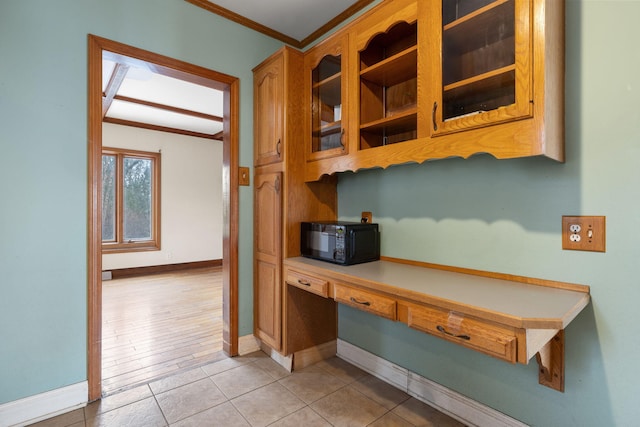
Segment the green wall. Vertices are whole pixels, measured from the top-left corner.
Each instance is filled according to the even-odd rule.
[[[631,426],[640,418],[637,394],[640,371],[634,359],[640,352],[640,325],[634,319],[640,296],[640,286],[633,270],[640,257],[640,246],[634,241],[640,229],[640,173],[635,161],[640,157],[640,50],[636,44],[640,37],[640,1],[567,0],[566,164],[540,159],[498,161],[485,155],[341,175],[339,181],[340,217],[357,219],[361,210],[371,210],[381,226],[384,255],[591,285],[592,303],[566,330],[566,392],[562,394],[537,384],[536,364],[511,365],[341,306],[340,311],[340,337],[530,424],[542,426]],[[240,164],[252,165],[252,68],[282,44],[179,0],[0,0],[0,367],[0,404],[86,380],[86,333],[87,37],[90,33],[239,77],[241,81]],[[607,253],[561,251],[560,221],[563,214],[607,215]],[[240,334],[251,334],[252,242],[252,187],[240,187]]]
[[[283,44],[181,0],[0,0],[0,267],[0,404],[86,380],[87,278],[87,37],[89,33],[229,74],[240,78],[240,164],[252,166],[252,68]],[[240,335],[252,333],[252,188],[240,187]]]
[[[346,307],[340,306],[339,337],[529,424],[540,426],[638,426],[640,411],[638,400],[640,369],[636,361],[640,350],[640,324],[637,320],[640,285],[635,269],[640,261],[640,166],[640,50],[639,1],[586,1],[568,0],[566,10],[566,163],[562,164],[542,158],[500,161],[484,154],[467,159],[453,159],[344,174],[339,179],[340,219],[358,219],[362,210],[370,210],[380,225],[383,255],[590,285],[592,302],[566,329],[565,394],[538,385],[535,359],[528,365],[512,365]],[[605,215],[607,219],[607,253],[565,251],[561,250],[561,215]]]

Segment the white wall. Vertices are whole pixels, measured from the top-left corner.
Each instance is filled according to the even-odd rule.
[[[187,136],[105,123],[103,127],[103,146],[107,147],[124,148],[161,153],[161,250],[111,254],[103,254],[103,270],[222,259],[222,142]]]

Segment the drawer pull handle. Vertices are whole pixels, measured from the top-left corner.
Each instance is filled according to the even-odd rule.
[[[309,282],[303,281],[302,279],[298,279],[298,284],[305,286],[311,286],[311,283]]]
[[[433,128],[435,132],[438,128],[436,119],[437,103],[438,102],[434,102],[432,112],[432,118]]]
[[[466,335],[458,335],[448,332],[443,326],[439,325],[437,327],[438,332],[439,330],[440,332],[453,337],[458,338],[465,340],[469,340],[471,339],[470,336]]]
[[[350,301],[354,303],[362,305],[369,306],[371,305],[371,303],[367,301],[359,301],[355,298],[354,297],[350,297]]]

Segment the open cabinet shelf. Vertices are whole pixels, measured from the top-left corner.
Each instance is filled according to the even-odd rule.
[[[372,148],[414,139],[417,135],[417,22],[409,23],[401,20],[384,33],[377,34],[370,40],[365,49],[359,52],[360,58],[360,150]]]

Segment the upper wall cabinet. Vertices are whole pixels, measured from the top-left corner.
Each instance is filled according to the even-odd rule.
[[[541,156],[564,162],[564,0],[386,0],[343,30],[350,36],[347,104],[349,109],[349,134],[346,142],[348,154],[328,160],[324,159],[306,164],[305,179],[313,182],[326,174],[452,157],[467,158],[475,154],[486,153],[500,159]]]
[[[346,98],[348,59],[345,55],[348,47],[348,34],[341,34],[337,37],[333,37],[316,46],[306,53],[304,70],[305,74],[304,93],[311,98],[304,104],[309,108],[306,112],[305,129],[307,152],[306,158],[311,161],[344,154],[348,151],[345,142],[348,138],[348,112],[344,101]]]
[[[284,131],[284,78],[284,55],[278,55],[254,70],[254,165],[259,166],[282,161]]]
[[[433,93],[432,122],[432,134],[436,135],[513,120],[530,117],[533,113],[531,27],[531,0],[450,0],[425,2],[427,25],[441,30],[433,33],[433,51],[440,50],[441,55],[429,54],[429,69],[442,71],[438,73],[430,73],[431,88],[436,89]]]
[[[500,159],[536,156],[543,156],[564,162],[564,0],[444,0],[439,1],[419,2],[420,12],[429,30],[420,34],[426,48],[418,66],[427,70],[425,76],[431,126],[428,158],[440,158],[452,156],[468,157],[477,153],[488,153]]]
[[[388,6],[377,10],[370,16],[357,23],[353,29],[353,37],[354,41],[351,54],[354,59],[354,68],[353,77],[355,82],[350,93],[350,100],[357,104],[357,137],[349,140],[355,152],[416,139],[418,135],[418,10],[416,1],[390,1]]]
[[[356,39],[355,54],[357,58],[358,83],[354,89],[359,92],[357,96],[359,107],[359,130],[358,151],[416,139],[418,124],[417,115],[418,107],[417,73],[418,29],[416,2],[397,2],[396,11],[383,10],[360,23],[354,30]]]

